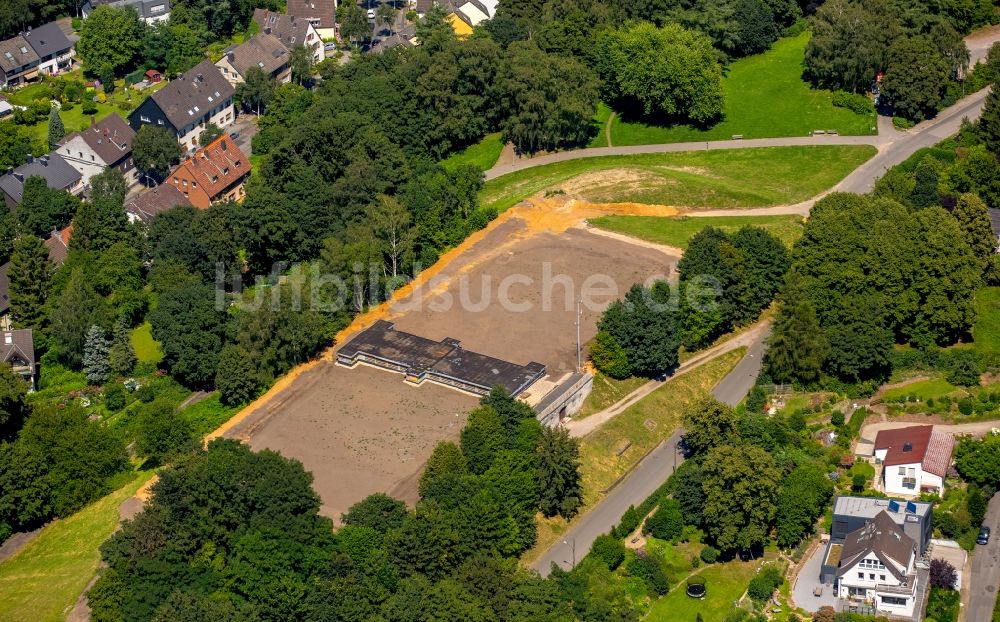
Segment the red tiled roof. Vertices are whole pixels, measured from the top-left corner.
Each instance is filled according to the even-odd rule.
[[[922,465],[923,470],[939,476],[943,478],[946,474],[951,461],[952,452],[955,444],[954,438],[950,435],[939,431],[934,431],[931,436]]]
[[[50,261],[58,265],[63,263],[67,257],[68,253],[68,245],[70,241],[72,233],[73,225],[71,224],[59,231],[55,231],[43,242],[48,250]]]
[[[887,450],[887,454],[883,462],[886,466],[919,463],[923,462],[933,429],[931,425],[913,426],[897,429],[880,431],[875,438],[874,451]]]
[[[251,168],[248,159],[229,136],[224,134],[202,149],[198,151],[189,159],[181,163],[177,170],[184,168],[192,178],[196,180],[203,190],[213,200],[236,182],[250,174]]]
[[[145,222],[149,222],[158,214],[181,205],[190,205],[190,201],[185,197],[180,190],[169,184],[163,184],[139,194],[127,201],[125,205],[125,211]]]

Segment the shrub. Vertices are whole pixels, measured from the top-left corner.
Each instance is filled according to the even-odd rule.
[[[672,540],[680,536],[684,525],[683,517],[680,504],[676,500],[667,499],[662,502],[653,515],[646,520],[643,533],[664,540]]]
[[[590,357],[597,369],[611,378],[622,379],[629,377],[632,372],[626,352],[610,333],[601,330],[595,338],[590,347]]]
[[[620,523],[616,529],[616,535],[621,538],[624,538],[634,531],[639,525],[642,519],[642,517],[635,508],[636,507],[630,505],[629,507],[623,515]]]
[[[93,115],[97,113],[98,109],[96,103],[89,99],[85,99],[81,104],[81,110],[84,115]]]
[[[833,94],[832,101],[833,106],[849,109],[857,114],[868,114],[874,112],[874,106],[872,101],[863,95],[842,91],[838,91]]]
[[[892,116],[892,122],[895,129],[902,130],[906,130],[911,128],[914,124],[913,122],[903,117],[897,116]]]
[[[959,605],[959,592],[952,590],[932,586],[926,612],[926,619],[933,619],[939,622],[952,622],[957,620]]]
[[[965,416],[969,416],[973,414],[974,410],[974,404],[971,398],[966,397],[962,399],[958,402],[958,409],[960,413]]]
[[[705,546],[700,553],[700,557],[703,562],[710,564],[715,563],[719,557],[720,551],[712,546]]]
[[[852,478],[852,489],[856,492],[864,491],[863,490],[865,486],[866,480],[865,476],[857,472]]]
[[[954,589],[957,582],[957,572],[953,565],[942,559],[932,559],[930,563],[930,584],[934,587],[949,589]]]
[[[137,399],[144,404],[152,402],[155,397],[155,392],[149,384],[144,384],[137,389],[135,393]]]
[[[643,556],[637,556],[631,558],[627,564],[627,571],[631,576],[643,579],[651,591],[658,595],[666,594],[669,590],[669,583],[666,575],[659,561],[655,558],[649,555]]]
[[[611,570],[615,570],[624,560],[626,552],[624,543],[620,540],[608,534],[602,534],[595,539],[592,546],[591,553],[594,557],[602,562]]]
[[[768,566],[755,576],[751,581],[748,588],[748,595],[756,601],[761,602],[766,601],[783,582],[783,577],[781,571],[777,568],[773,566]]]
[[[844,425],[845,421],[845,417],[844,413],[839,410],[835,410],[831,413],[831,417],[830,421],[833,426],[840,427]]]
[[[105,387],[104,392],[104,402],[106,407],[109,411],[116,412],[124,408],[127,402],[127,390],[121,384],[113,383]]]

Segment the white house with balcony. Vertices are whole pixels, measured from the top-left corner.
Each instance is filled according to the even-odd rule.
[[[923,596],[918,580],[916,565],[918,557],[916,542],[901,529],[886,512],[882,511],[870,522],[849,534],[839,550],[839,557],[836,561],[836,591],[839,598],[871,607],[880,615],[912,617]]]
[[[889,495],[917,496],[922,492],[944,493],[944,480],[951,462],[954,440],[950,435],[934,430],[932,424],[880,431],[876,437],[874,447],[876,465],[880,467],[878,485]]]

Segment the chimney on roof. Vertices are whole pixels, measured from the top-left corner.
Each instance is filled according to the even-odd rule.
[[[49,156],[45,155],[40,157],[39,160],[43,167],[44,166],[48,166],[49,160]]]
[[[227,151],[227,141],[224,137],[223,139],[220,143],[221,150],[223,151]]]
[[[199,83],[204,81],[204,77],[203,74],[199,73],[196,76],[196,81],[199,82]]]
[[[268,26],[264,28],[264,32],[265,34],[270,35],[271,33],[271,28],[272,27]]]
[[[12,173],[15,178],[16,179],[20,182],[24,183],[24,177],[23,173],[17,172],[16,171]]]
[[[27,156],[27,163],[29,163],[29,164],[34,162],[34,158],[33,155],[29,154]]]
[[[908,441],[904,442],[902,450],[904,452],[911,452],[912,450],[912,443]]]

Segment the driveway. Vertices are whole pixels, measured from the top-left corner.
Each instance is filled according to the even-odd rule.
[[[826,543],[820,543],[813,551],[811,555],[803,561],[792,590],[792,595],[795,605],[813,613],[823,606],[830,606],[836,608],[838,600],[834,593],[832,585],[823,584],[820,580],[820,574],[823,560],[826,553]],[[820,596],[816,596],[814,590],[818,587],[823,589]]]
[[[609,532],[619,521],[629,505],[639,505],[663,483],[683,461],[683,456],[676,447],[684,431],[679,429],[648,454],[605,498],[575,522],[562,538],[539,558],[532,567],[544,576],[548,575],[552,562],[564,569],[572,568],[574,561],[586,555],[597,536]],[[739,340],[741,345],[748,345],[748,352],[732,371],[713,390],[713,395],[720,400],[735,406],[749,391],[760,368],[760,361],[769,327],[766,323],[757,330],[749,331],[731,341]],[[648,394],[663,383],[648,383],[646,387],[653,385]],[[718,351],[701,361],[703,362],[722,353]],[[597,414],[582,420],[588,421]]]
[[[967,622],[984,622],[990,620],[997,596],[997,589],[1000,584],[1000,494],[996,494],[990,501],[984,524],[990,526],[992,533],[989,545],[983,546],[977,545],[972,554],[971,572],[968,578],[969,592],[969,601],[964,610]]]
[[[227,134],[237,133],[239,135],[233,140],[242,152],[248,156],[252,155],[252,139],[259,131],[259,127],[257,123],[257,117],[251,114],[243,113],[237,117],[234,123],[224,129]]]

